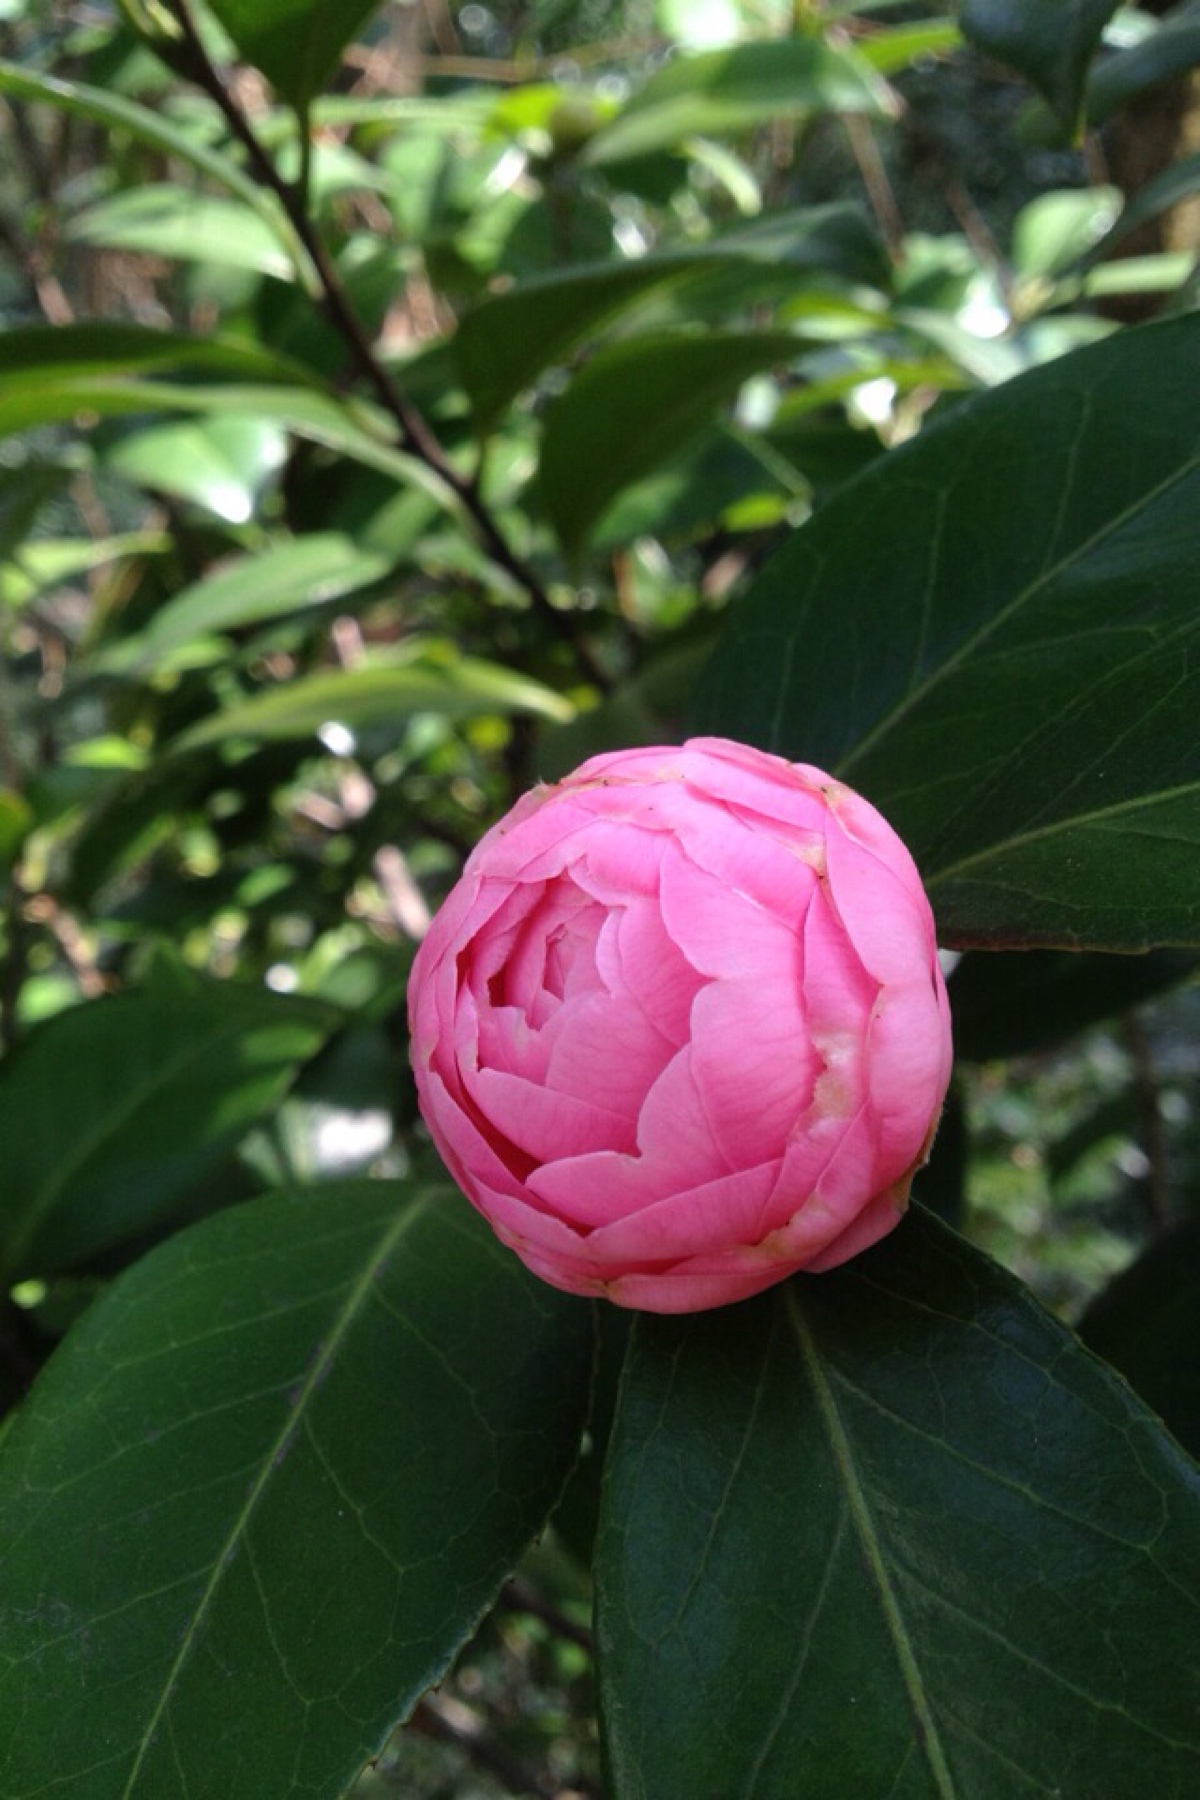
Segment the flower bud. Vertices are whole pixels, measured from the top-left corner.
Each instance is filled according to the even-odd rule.
[[[745,1298],[798,1270],[825,1271],[867,1247],[896,1225],[933,1137],[952,1063],[949,1017],[930,908],[909,852],[871,804],[821,771],[721,739],[694,739],[680,748],[638,749],[595,757],[562,782],[530,792],[478,845],[419,949],[409,991],[412,1054],[422,1112],[444,1160],[469,1199],[532,1270],[559,1288],[657,1312],[694,1311]]]

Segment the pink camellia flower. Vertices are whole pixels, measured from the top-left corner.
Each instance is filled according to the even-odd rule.
[[[932,1139],[951,1069],[950,1023],[929,905],[909,852],[871,804],[820,771],[722,739],[694,739],[680,748],[639,749],[594,757],[562,782],[530,792],[477,846],[419,950],[409,988],[413,1059],[422,1112],[444,1160],[473,1204],[532,1270],[559,1288],[661,1313],[705,1309],[750,1296],[798,1270],[825,1271],[867,1247],[896,1225]]]

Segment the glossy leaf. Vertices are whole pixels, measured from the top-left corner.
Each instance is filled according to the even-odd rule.
[[[101,666],[112,669],[151,668],[161,658],[195,638],[259,624],[332,602],[377,583],[390,567],[387,557],[358,548],[353,539],[340,532],[302,534],[258,553],[233,560],[177,594],[155,614],[145,629],[102,654]]]
[[[944,940],[962,945],[1123,949],[1200,944],[1200,604],[1200,447],[1193,399],[1200,376],[1200,319],[1194,316],[1124,332],[974,398],[842,489],[768,564],[737,608],[700,696],[701,725],[828,768],[871,797],[908,842],[926,879]]]
[[[66,1800],[268,1800],[296,1793],[337,1800],[466,1640],[561,1491],[586,1417],[592,1310],[532,1279],[455,1194],[408,1195],[398,1185],[354,1183],[245,1204],[181,1235],[143,1261],[98,1302],[52,1363],[0,1449],[0,1789],[15,1796],[51,1787]]]
[[[400,724],[414,712],[427,712],[459,717],[516,712],[563,722],[575,713],[570,702],[532,678],[475,659],[461,658],[449,663],[374,665],[300,678],[228,707],[192,728],[171,743],[174,750],[186,751],[236,738],[287,739],[315,736],[323,725],[335,721],[352,729],[381,724]]]
[[[565,268],[488,297],[465,315],[452,342],[458,366],[478,418],[486,426],[545,369],[624,308],[653,291],[674,286],[716,266],[750,269],[756,266],[831,269],[865,283],[886,283],[887,269],[879,241],[857,207],[836,204],[783,214],[701,244],[629,260]]]
[[[759,40],[692,55],[676,55],[636,92],[612,122],[593,135],[582,156],[585,163],[604,165],[675,146],[691,137],[743,131],[779,118],[795,118],[816,112],[883,112],[886,92],[870,67],[849,50],[836,47],[815,36],[797,35],[783,38]]]
[[[1023,1055],[1059,1044],[1087,1028],[1129,1010],[1186,981],[1200,965],[1196,955],[1178,950],[1155,951],[1137,957],[1036,950],[1015,954],[969,953],[951,974],[950,985],[956,1056],[975,1062]]]
[[[343,50],[378,6],[381,0],[210,0],[212,10],[222,23],[244,59],[262,71],[283,98],[302,109],[324,88],[337,66]]]
[[[0,1266],[7,1281],[69,1268],[155,1225],[210,1172],[235,1142],[282,1099],[300,1067],[316,1054],[338,1022],[338,1013],[322,1005],[234,984],[196,982],[188,992],[136,991],[79,1005],[32,1032],[16,1052],[0,1064],[0,1166],[4,1171],[4,1197],[0,1220]]]
[[[230,417],[201,421],[179,421],[152,426],[120,439],[102,454],[104,468],[146,489],[188,501],[233,524],[244,524],[253,517],[261,490],[287,461],[287,437],[278,424],[262,419]]]
[[[693,435],[751,374],[793,361],[800,349],[796,339],[783,333],[711,333],[702,336],[656,335],[626,340],[597,352],[547,412],[539,463],[540,486],[546,510],[569,556],[576,557],[596,521],[619,492],[664,461]]]
[[[1068,7],[1047,7],[1042,0],[961,0],[960,17],[963,35],[982,52],[1020,71],[1047,99],[1068,133],[1074,134],[1080,123],[1084,88],[1091,62],[1099,46],[1104,28],[1117,9],[1120,0],[1076,0]]]
[[[638,1317],[610,1445],[596,1565],[600,1694],[613,1800],[689,1800],[698,1793],[773,1800],[892,1796],[897,1800],[1004,1800],[1034,1792],[1071,1800],[1140,1800],[1149,1793],[1184,1797],[1200,1782],[1200,1674],[1191,1651],[1200,1622],[1200,1475],[1121,1383],[1007,1275],[929,1215],[917,1213],[881,1245],[833,1274],[799,1278],[747,1304],[680,1319]]]
[[[1157,1413],[1189,1452],[1200,1458],[1200,1342],[1195,1325],[1200,1314],[1200,1220],[1183,1221],[1158,1239],[1091,1304],[1078,1327],[1085,1344],[1118,1368],[1149,1407]]]

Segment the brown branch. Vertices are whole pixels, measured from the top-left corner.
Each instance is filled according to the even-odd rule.
[[[218,107],[234,139],[244,149],[252,174],[279,199],[294,233],[309,257],[319,283],[318,303],[349,349],[359,373],[369,383],[396,426],[402,448],[434,473],[467,515],[488,558],[522,590],[551,628],[571,646],[590,680],[603,688],[609,684],[570,616],[555,607],[539,575],[509,544],[474,482],[455,467],[419,409],[408,398],[378,355],[345,289],[327,247],[308,214],[300,188],[283,179],[206,50],[192,16],[189,0],[175,0],[175,11],[183,30],[190,76]]]

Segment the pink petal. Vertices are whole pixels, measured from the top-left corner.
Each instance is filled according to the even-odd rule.
[[[796,929],[779,921],[749,898],[694,864],[674,843],[663,857],[660,896],[664,928],[691,965],[705,976],[749,980],[769,985],[785,970],[789,975],[797,968],[798,942]]]
[[[808,1040],[807,1023],[800,994],[799,939],[789,943],[790,956],[770,982],[726,980],[710,984],[695,999],[692,1020],[692,1068],[715,1139],[730,1166],[745,1169],[782,1155],[790,1133],[811,1102],[814,1082],[820,1066]]]
[[[755,1239],[760,1232],[763,1210],[777,1180],[778,1164],[768,1163],[756,1168],[741,1170],[695,1189],[645,1207],[637,1213],[594,1231],[588,1241],[589,1251],[598,1268],[609,1274],[635,1263],[660,1262]]]
[[[486,1068],[464,1075],[464,1086],[486,1121],[509,1142],[537,1162],[580,1156],[599,1150],[626,1150],[634,1147],[636,1119],[562,1092],[547,1088],[500,1070]]]

